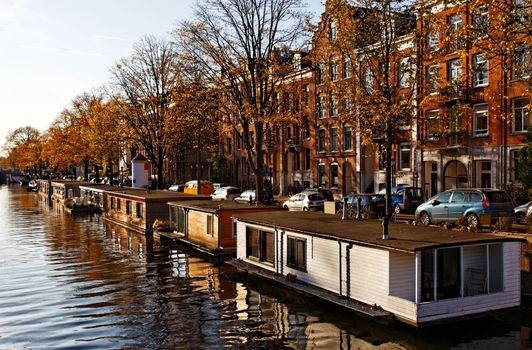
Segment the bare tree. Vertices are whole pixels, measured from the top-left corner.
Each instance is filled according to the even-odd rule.
[[[131,56],[121,59],[112,70],[114,81],[119,93],[124,98],[120,114],[131,130],[133,140],[145,150],[147,156],[157,169],[157,178],[158,188],[162,188],[164,183],[163,174],[164,161],[168,153],[171,135],[168,127],[172,122],[175,116],[175,112],[172,107],[172,93],[179,83],[178,72],[175,57],[175,53],[170,42],[163,39],[147,36],[134,46],[134,51]]]
[[[300,0],[205,0],[195,6],[195,22],[183,22],[176,31],[177,46],[183,57],[193,61],[212,87],[217,89],[223,102],[219,107],[225,121],[242,141],[247,153],[247,159],[257,182],[257,200],[262,201],[262,176],[264,169],[262,145],[269,128],[274,125],[274,118],[276,110],[274,95],[276,88],[293,69],[291,62],[287,59],[287,54],[301,47],[306,32],[304,23],[305,19]]]

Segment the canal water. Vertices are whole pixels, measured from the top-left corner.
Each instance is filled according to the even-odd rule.
[[[2,186],[0,190],[0,349],[213,349],[230,348],[263,349],[521,349],[532,346],[529,319],[507,322],[486,319],[418,331],[406,326],[385,327],[326,304],[297,295],[265,282],[241,277],[232,267],[210,260],[182,247],[105,224],[99,216],[71,216],[56,208],[50,208],[33,193],[28,193],[18,187]]]

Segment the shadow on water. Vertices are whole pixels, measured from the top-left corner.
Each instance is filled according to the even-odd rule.
[[[36,195],[3,186],[0,190],[0,302],[0,348],[156,349],[192,348],[205,349],[232,348],[259,349],[444,349],[450,348],[503,349],[520,349],[529,345],[529,328],[489,319],[436,327],[419,331],[407,326],[397,325],[386,327],[332,306],[281,288],[265,281],[251,278],[237,278],[236,269],[174,243],[167,243],[104,222],[100,216],[70,216],[57,207],[50,207]]]

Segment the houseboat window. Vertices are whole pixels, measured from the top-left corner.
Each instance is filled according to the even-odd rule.
[[[429,301],[446,299],[451,298],[455,298],[461,296],[461,271],[460,248],[448,248],[444,249],[440,249],[436,251],[432,250],[424,251],[422,254],[422,301]],[[436,267],[434,267],[434,254],[436,254]],[[434,289],[434,277],[437,282]]]
[[[136,217],[141,218],[143,217],[143,204],[141,203],[136,203]]]
[[[287,266],[298,269],[306,271],[306,239],[300,239],[292,237],[287,237]]]
[[[185,212],[184,208],[180,208],[172,206],[170,210],[170,219],[172,223],[175,227],[177,232],[184,233],[185,233]]]
[[[422,253],[422,279],[421,284],[422,292],[421,301],[434,301],[434,258],[435,250],[424,250]]]
[[[126,201],[126,213],[127,215],[131,215],[132,211],[131,208],[132,204],[131,201]]]
[[[499,292],[503,291],[503,253],[502,244],[490,244],[488,252],[489,252],[489,293]]]
[[[232,224],[232,238],[236,238],[237,236],[237,221],[233,221]]]
[[[273,264],[274,260],[274,245],[273,232],[262,231],[254,228],[246,227],[246,256],[250,258],[254,258],[260,261],[268,262]]]
[[[213,219],[212,215],[207,215],[206,219],[206,234],[210,236],[214,235],[213,234]]]
[[[115,198],[113,197],[110,198],[110,203],[111,209],[115,209]]]
[[[121,200],[120,198],[116,198],[116,209],[119,211],[121,211]]]
[[[437,298],[438,300],[450,298],[455,298],[460,296],[461,283],[460,248],[448,248],[438,250],[437,263],[437,275],[438,279],[437,284]]]

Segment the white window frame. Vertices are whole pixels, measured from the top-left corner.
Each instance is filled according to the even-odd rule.
[[[399,167],[401,171],[411,171],[412,155],[411,145],[407,143],[405,143],[399,145]],[[403,167],[403,162],[404,154],[405,154],[408,153],[408,167]]]
[[[329,98],[329,116],[332,117],[336,117],[338,114],[338,104],[336,96],[332,93],[330,93]]]
[[[483,4],[485,5],[480,6],[472,11],[473,34],[475,39],[479,39],[487,37],[489,29],[489,9],[487,4]]]
[[[329,77],[332,82],[338,81],[338,61],[335,59],[331,59],[329,63]]]
[[[516,98],[512,100],[512,133],[523,133],[527,132],[529,127],[531,126],[530,119],[530,107],[531,99],[527,97],[519,97],[521,98]],[[517,117],[521,118],[521,124],[522,128],[519,130],[516,129],[516,119]],[[518,107],[516,107],[516,101],[527,101],[528,103]]]
[[[339,150],[339,134],[338,127],[332,125],[329,131],[330,133],[330,151],[333,152],[338,152]],[[333,136],[334,134],[334,138]]]
[[[484,137],[489,135],[489,108],[487,103],[483,103],[481,104],[477,104],[473,106],[473,137]],[[485,118],[485,122],[486,128],[484,129],[479,129],[479,119]]]
[[[344,151],[352,151],[353,149],[353,129],[351,125],[345,125],[343,128],[343,146]],[[347,140],[346,133],[349,129],[349,148],[347,148],[348,143],[345,141]]]
[[[350,58],[348,55],[344,55],[343,57],[342,68],[342,77],[343,79],[347,79],[351,78],[352,65],[351,62]]]
[[[411,72],[410,61],[408,57],[404,57],[406,58],[402,58],[399,62],[399,83],[398,81],[399,88],[409,88],[410,86]]]
[[[448,71],[448,82],[451,84],[458,85],[461,83],[462,79],[462,63],[460,58],[456,58],[456,59],[449,60],[447,63]]]
[[[323,94],[319,94],[317,99],[318,105],[318,118],[321,119],[325,118],[326,117],[325,112],[325,97]]]
[[[531,59],[532,55],[531,52],[531,48],[529,45],[520,46],[517,50],[524,50],[523,53],[518,56],[516,56],[512,62],[512,67],[511,72],[513,80],[516,80],[528,78],[530,76],[531,68]]]
[[[433,94],[437,94],[438,93],[439,85],[439,71],[440,69],[439,64],[432,64],[434,65],[430,65],[426,66],[426,87],[427,93],[431,95]]]
[[[435,140],[436,138],[434,135],[429,133],[430,131],[428,127],[429,123],[429,120],[434,120],[437,122],[439,122],[440,118],[440,110],[436,109],[434,110],[430,110],[426,111],[427,129],[427,140]]]
[[[472,84],[473,84],[473,88],[482,87],[488,86],[489,82],[489,60],[486,58],[484,53],[479,53],[472,56],[473,79]]]

